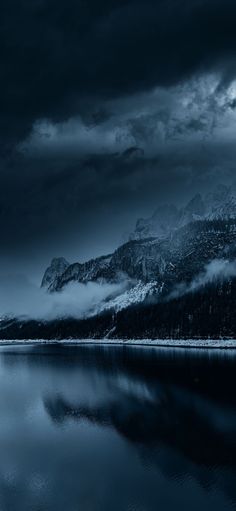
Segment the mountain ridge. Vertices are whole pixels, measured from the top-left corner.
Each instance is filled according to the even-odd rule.
[[[50,267],[45,271],[41,286],[52,292],[60,292],[70,283],[81,283],[96,282],[100,284],[109,283],[116,283],[126,279],[128,288],[122,291],[120,296],[111,297],[110,308],[122,307],[122,292],[123,294],[123,302],[130,304],[130,297],[133,296],[133,303],[137,303],[137,295],[140,295],[140,302],[145,301],[147,296],[153,295],[158,299],[166,297],[180,283],[190,283],[212,260],[219,259],[233,261],[236,255],[236,199],[232,194],[231,188],[220,184],[216,190],[206,196],[207,202],[203,200],[201,194],[196,194],[180,212],[176,207],[168,206],[161,207],[161,214],[165,216],[168,209],[171,213],[166,218],[166,234],[161,225],[161,234],[156,236],[132,237],[125,243],[121,245],[111,254],[92,259],[84,263],[77,262],[70,264],[64,260],[54,258]],[[160,209],[157,209],[151,219],[150,233],[153,226],[153,217],[158,221]],[[109,303],[103,304],[104,310],[109,309]],[[174,215],[177,215],[178,223],[173,222]],[[138,291],[137,293],[128,291],[136,287]],[[58,271],[55,270],[55,260],[58,265]],[[147,220],[145,226],[145,235],[147,232]]]

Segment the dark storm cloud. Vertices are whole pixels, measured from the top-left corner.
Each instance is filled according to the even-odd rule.
[[[67,250],[65,236],[71,236],[70,243],[77,247],[77,258],[82,251],[82,244],[92,238],[94,245],[104,243],[105,237],[114,245],[118,243],[126,228],[132,229],[137,216],[151,212],[157,205],[158,201],[169,200],[175,201],[176,197],[183,200],[197,190],[215,182],[217,176],[219,181],[225,180],[232,181],[235,168],[236,148],[226,143],[219,144],[209,143],[206,146],[201,141],[188,144],[188,146],[171,146],[168,151],[162,150],[154,156],[147,157],[135,147],[120,154],[91,155],[80,159],[60,158],[46,159],[26,159],[22,157],[2,165],[0,197],[0,222],[2,245],[1,252],[15,249],[24,251],[29,246],[36,243],[41,244],[44,239],[45,244],[50,244],[52,239],[60,239],[63,250]],[[117,219],[119,225],[114,225]]]
[[[0,10],[1,64],[0,94],[1,100],[1,133],[5,138],[10,139],[15,135],[22,137],[36,119],[45,117],[55,119],[66,119],[80,111],[86,117],[90,108],[97,110],[97,105],[102,98],[113,97],[132,93],[159,85],[168,86],[175,84],[197,72],[212,69],[220,69],[227,80],[235,70],[233,60],[236,49],[236,34],[235,29],[236,5],[234,0],[192,0],[188,2],[184,0],[111,0],[107,1],[85,0],[8,0],[2,2]]]
[[[42,272],[50,257],[63,254],[71,261],[94,256],[114,249],[121,240],[124,232],[132,230],[137,216],[150,214],[160,200],[181,201],[217,181],[233,181],[236,152],[234,140],[236,88],[234,84],[236,43],[236,3],[232,0],[92,0],[4,0],[0,7],[0,95],[1,105],[0,128],[0,198],[1,270],[15,265],[27,272],[40,266]]]

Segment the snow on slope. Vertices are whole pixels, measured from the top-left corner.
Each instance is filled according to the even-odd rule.
[[[163,286],[154,281],[144,284],[143,282],[139,281],[135,286],[107,302],[103,302],[96,314],[104,311],[113,309],[117,312],[130,306],[135,304],[142,303],[146,298],[151,296],[157,292],[161,292]]]
[[[61,339],[47,340],[43,339],[5,340],[0,340],[0,346],[15,345],[53,344],[70,345],[107,345],[140,347],[141,346],[145,347],[165,348],[165,347],[178,349],[179,348],[194,348],[197,350],[213,348],[218,350],[227,349],[232,350],[236,350],[236,339],[232,338],[222,339],[159,339],[110,339],[106,338],[102,339],[72,339],[67,338]]]

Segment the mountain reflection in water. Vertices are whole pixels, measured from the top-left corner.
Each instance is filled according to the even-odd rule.
[[[182,510],[225,510],[236,509],[236,351],[170,349],[129,347],[63,346],[49,345],[45,346],[9,346],[0,348],[0,453],[0,511],[31,510],[62,511],[141,511],[172,510],[177,507]]]

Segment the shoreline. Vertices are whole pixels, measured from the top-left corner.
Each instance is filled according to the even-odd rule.
[[[126,340],[122,339],[105,339],[60,339],[49,340],[45,339],[3,340],[0,341],[0,346],[17,345],[21,346],[28,345],[41,345],[46,344],[69,345],[78,345],[115,346],[133,346],[146,347],[181,348],[204,349],[236,349],[236,339],[225,339],[227,340],[220,339],[216,340],[212,339],[206,340],[200,340],[187,339],[189,340],[159,339],[154,340],[148,339],[141,339],[137,340],[133,339]]]

